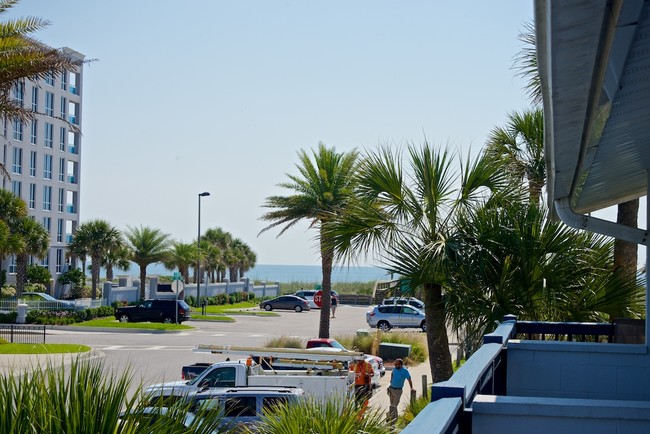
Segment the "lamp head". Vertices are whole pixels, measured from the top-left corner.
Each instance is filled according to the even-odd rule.
[[[205,192],[197,194],[201,197],[210,196],[210,193],[208,192]]]

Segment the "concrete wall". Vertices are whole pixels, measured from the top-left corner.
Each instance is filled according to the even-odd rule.
[[[510,340],[507,349],[508,364],[507,373],[507,395],[512,396],[532,396],[543,397],[650,401],[650,359],[645,345],[618,344],[602,344],[538,341],[524,341]]]

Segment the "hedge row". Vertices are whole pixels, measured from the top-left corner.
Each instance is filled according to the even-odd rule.
[[[26,322],[32,324],[57,325],[64,325],[87,321],[97,318],[108,317],[114,316],[114,308],[111,306],[103,306],[101,307],[84,309],[84,310],[73,311],[67,310],[55,311],[33,310],[28,311],[26,319]]]
[[[206,299],[207,305],[225,305],[230,304],[230,305],[241,302],[249,301],[255,299],[255,294],[252,292],[234,292],[236,293],[226,294],[222,293],[215,296],[207,297],[202,297],[202,299]],[[190,306],[194,306],[197,299],[193,296],[189,296],[184,299]]]

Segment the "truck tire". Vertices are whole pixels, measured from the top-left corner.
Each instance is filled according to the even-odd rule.
[[[303,308],[301,306],[297,305],[294,308],[295,312],[302,312]]]
[[[129,322],[130,320],[129,316],[126,314],[121,314],[119,317],[119,322]]]
[[[427,329],[425,320],[423,320],[420,325],[420,329],[421,328],[423,332],[426,332]]]
[[[377,324],[377,328],[382,330],[383,331],[389,331],[391,328],[390,324],[386,321],[381,321]]]
[[[272,307],[270,304],[266,304],[264,307],[265,310],[268,311],[272,311],[273,308]]]

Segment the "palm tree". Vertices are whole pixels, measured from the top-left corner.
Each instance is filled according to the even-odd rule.
[[[99,282],[100,268],[106,257],[113,248],[116,253],[123,244],[121,232],[104,220],[99,219],[87,222],[80,225],[75,233],[75,237],[78,236],[81,242],[85,243],[85,253],[91,257],[91,273],[92,291],[91,295],[92,299],[96,299],[97,295],[97,287]]]
[[[23,242],[22,238],[10,230],[11,225],[27,216],[27,208],[26,204],[21,198],[6,190],[0,189],[0,220],[7,226],[7,234],[0,243],[0,271],[2,268],[2,263],[5,257],[21,250]]]
[[[119,242],[111,246],[101,260],[101,264],[106,270],[106,281],[113,281],[113,271],[114,267],[124,270],[128,270],[130,266],[129,258],[131,254],[122,237],[121,236]]]
[[[25,121],[33,119],[35,114],[31,110],[23,107],[11,98],[11,89],[25,79],[36,80],[44,78],[48,73],[60,73],[74,68],[74,62],[62,51],[45,46],[31,36],[35,32],[44,28],[49,25],[48,21],[33,17],[25,17],[0,22],[0,113],[3,117]],[[16,0],[0,0],[0,14],[6,12],[19,2]],[[0,172],[5,178],[9,176],[4,165],[0,163]],[[77,129],[75,125],[70,125],[73,130]]]
[[[245,272],[249,271],[250,269],[255,267],[257,259],[257,257],[254,251],[247,245],[243,245],[243,251],[244,255],[242,263],[240,264],[239,275],[240,278],[244,277]]]
[[[346,153],[337,153],[334,147],[328,148],[321,142],[316,150],[312,152],[313,162],[307,152],[302,150],[297,154],[301,163],[296,165],[300,175],[287,175],[291,181],[278,184],[282,188],[293,190],[295,194],[288,196],[268,196],[263,206],[273,210],[264,214],[260,219],[273,222],[259,232],[260,234],[277,226],[284,225],[278,236],[302,220],[310,221],[310,228],[318,229],[323,280],[322,284],[323,300],[320,317],[319,337],[328,339],[330,323],[331,275],[335,251],[329,238],[324,232],[325,227],[339,215],[344,212],[354,193],[354,174],[356,170],[358,153],[354,150]]]
[[[81,260],[81,269],[84,275],[84,287],[86,282],[86,261],[89,254],[88,246],[89,244],[89,233],[80,226],[74,231],[72,239],[68,245],[66,251],[66,256],[73,259],[76,267],[76,260]]]
[[[519,39],[524,45],[521,51],[515,58],[515,69],[519,69],[519,75],[527,80],[526,89],[533,104],[539,106],[542,102],[541,82],[538,68],[536,44],[535,29],[534,23],[530,22],[525,25],[524,31],[520,32]],[[620,268],[622,273],[627,274],[630,280],[636,280],[638,263],[638,246],[634,243],[628,241],[617,239],[614,246],[614,268]],[[618,204],[617,209],[617,223],[636,228],[638,223],[639,198]],[[619,312],[611,312],[614,318],[622,313]]]
[[[166,268],[173,270],[177,268],[183,277],[186,284],[189,283],[189,268],[195,264],[196,264],[196,256],[197,250],[195,244],[189,244],[178,242],[173,242],[172,247],[163,262]]]
[[[10,230],[20,236],[23,241],[21,249],[16,252],[16,295],[20,296],[23,291],[27,276],[27,267],[30,254],[41,258],[48,253],[49,243],[49,233],[42,225],[35,220],[29,217],[24,217],[10,226]]]
[[[145,290],[146,268],[149,264],[163,261],[166,256],[169,243],[169,235],[164,233],[158,229],[142,226],[139,228],[128,227],[126,237],[130,245],[131,255],[131,260],[139,266],[140,270],[140,298],[145,299]]]
[[[527,181],[528,185],[530,203],[540,203],[542,189],[546,183],[546,165],[544,157],[544,118],[542,109],[525,110],[522,114],[516,112],[509,115],[508,124],[504,127],[496,127],[491,133],[487,141],[486,151],[490,156],[503,163],[503,167],[518,181]]]
[[[631,281],[623,282],[620,275],[612,269],[612,243],[606,237],[572,229],[562,223],[548,219],[546,209],[534,204],[512,203],[502,206],[491,205],[460,215],[455,222],[455,232],[450,239],[454,248],[446,272],[449,280],[446,293],[446,305],[454,328],[464,328],[470,343],[476,345],[484,333],[491,332],[505,314],[515,314],[519,319],[541,321],[603,321],[609,309],[615,309],[637,317],[643,309],[643,287]]]
[[[225,260],[226,252],[232,242],[233,238],[232,234],[218,227],[209,229],[202,235],[201,239],[207,243],[214,246],[220,253],[221,258],[219,259],[219,263],[212,273],[216,272],[218,275],[216,280],[221,283],[225,277],[225,274],[228,267]],[[217,258],[213,256],[213,260]]]
[[[452,374],[451,356],[449,350],[446,319],[447,314],[443,297],[443,286],[446,282],[445,267],[447,260],[448,240],[453,228],[453,220],[456,215],[483,204],[499,195],[508,195],[508,179],[493,161],[483,156],[467,162],[456,172],[452,166],[452,160],[447,151],[437,151],[426,142],[420,147],[408,146],[408,160],[403,161],[401,153],[385,146],[365,156],[357,171],[357,202],[347,208],[345,213],[332,225],[326,229],[333,242],[332,246],[343,259],[352,260],[371,251],[389,272],[401,276],[404,286],[412,291],[422,288],[424,295],[427,341],[433,382],[447,380]]]

